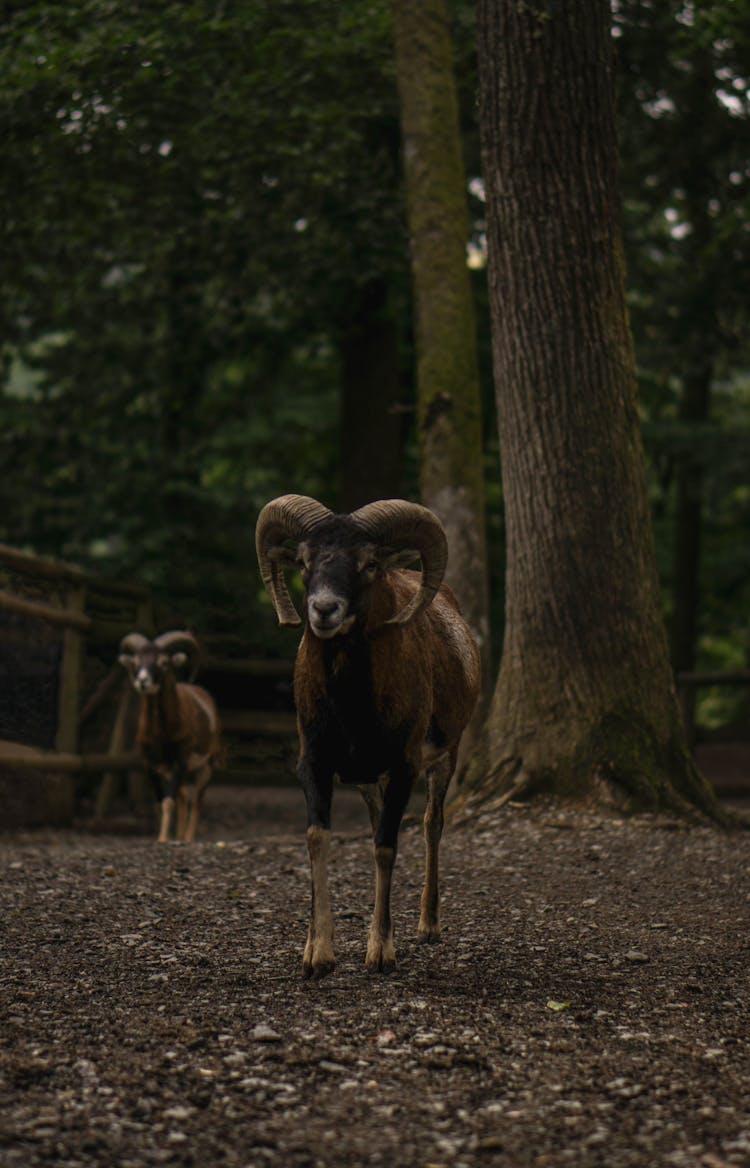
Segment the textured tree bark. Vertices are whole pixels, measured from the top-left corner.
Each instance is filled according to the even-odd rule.
[[[420,481],[423,502],[439,515],[446,529],[450,553],[446,580],[457,594],[464,615],[480,642],[485,670],[489,660],[489,631],[480,396],[473,302],[466,257],[468,213],[446,0],[393,0],[396,59],[416,309],[417,381],[418,415],[421,460]]]
[[[609,7],[607,1],[479,0],[479,47],[494,365],[507,530],[506,623],[501,667],[482,746],[475,754],[462,796],[476,799],[539,788],[570,795],[616,796],[632,806],[684,808],[692,803],[718,815],[714,796],[689,757],[673,684],[658,589],[638,411],[635,366],[624,295],[624,271],[618,216]]]

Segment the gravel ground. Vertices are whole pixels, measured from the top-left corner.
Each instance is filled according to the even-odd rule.
[[[0,835],[0,1011],[0,1164],[5,1168],[179,1165],[277,1166],[384,1165],[457,1168],[463,1166],[659,1166],[706,1168],[750,1164],[749,972],[750,838],[648,817],[627,820],[548,804],[509,808],[444,836],[443,944],[425,949],[415,943],[422,865],[419,831],[404,830],[394,890],[398,969],[389,977],[367,975],[362,967],[373,880],[364,812],[355,793],[338,790],[331,876],[339,965],[330,979],[309,984],[298,976],[308,916],[308,877],[300,791],[209,790],[201,841],[191,846],[157,846],[152,835],[123,820],[114,832],[29,832]]]

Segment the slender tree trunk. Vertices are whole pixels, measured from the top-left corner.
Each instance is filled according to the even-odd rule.
[[[692,231],[687,241],[689,257],[687,278],[692,282],[691,294],[686,302],[685,314],[690,326],[682,351],[684,361],[682,393],[680,403],[680,420],[686,430],[704,425],[709,421],[715,357],[720,344],[720,332],[716,304],[716,273],[713,269],[714,227],[708,208],[712,190],[712,177],[704,164],[686,170],[687,208]],[[676,672],[693,670],[695,663],[699,616],[704,470],[700,439],[695,437],[690,452],[683,452],[677,463],[677,500],[673,562],[673,609],[671,631],[672,664]],[[700,121],[705,124],[712,76],[712,61],[700,53],[695,64],[694,108],[701,111]],[[706,129],[702,124],[700,138],[705,137]]]
[[[702,525],[703,477],[702,459],[699,452],[697,457],[682,456],[677,467],[677,503],[675,521],[675,542],[673,560],[673,588],[674,602],[671,630],[672,660],[675,672],[691,671],[695,664],[700,590],[699,584]],[[708,421],[712,368],[703,361],[700,367],[686,376],[680,408],[680,420],[687,425],[701,424]]]
[[[159,472],[161,527],[170,543],[170,572],[173,588],[184,596],[192,596],[199,582],[196,575],[200,561],[199,549],[205,528],[201,505],[200,467],[195,456],[195,419],[205,387],[206,370],[210,367],[212,355],[206,340],[200,279],[189,247],[174,248],[166,278],[165,328],[169,331],[170,344],[161,393]]]
[[[489,633],[480,394],[472,293],[466,259],[468,215],[465,178],[459,135],[457,104],[445,0],[393,0],[395,46],[416,306],[417,385],[422,501],[438,514],[446,529],[450,552],[447,579],[457,594],[464,615],[480,641],[485,666],[489,660]]]
[[[688,220],[692,229],[685,241],[684,277],[689,291],[684,303],[684,319],[689,325],[679,352],[683,363],[680,420],[685,432],[693,431],[690,450],[683,449],[677,457],[675,533],[672,566],[673,609],[670,630],[671,659],[675,673],[693,671],[696,661],[700,608],[700,573],[703,532],[704,464],[701,438],[695,432],[709,421],[716,355],[721,345],[721,331],[717,313],[717,288],[721,286],[721,277],[716,270],[716,225],[708,209],[715,187],[715,178],[701,150],[696,158],[693,153],[683,161],[682,174],[675,179],[684,190]],[[693,127],[697,141],[704,151],[712,140],[714,63],[713,52],[701,46],[692,56],[688,100],[694,118]],[[687,686],[682,695],[684,719],[694,740],[696,690]]]
[[[683,451],[677,459],[676,478],[676,503],[674,544],[672,562],[672,588],[673,604],[670,628],[670,645],[672,665],[676,676],[695,669],[700,599],[700,567],[701,553],[704,473],[700,450],[692,454]],[[680,406],[680,420],[686,426],[707,422],[709,412],[712,363],[701,360],[697,368],[686,374]],[[681,708],[688,741],[692,749],[695,741],[695,725],[696,691],[691,685],[681,690]]]
[[[341,388],[340,509],[349,512],[374,500],[398,496],[400,492],[403,445],[403,414],[399,408],[401,392],[397,325],[388,309],[386,290],[381,282],[374,282],[363,290],[344,329],[340,348],[342,371]]]
[[[506,623],[501,668],[481,749],[475,755],[463,792],[478,799],[512,790],[548,789],[561,794],[617,796],[630,805],[716,808],[712,793],[694,767],[686,747],[661,614],[638,412],[635,365],[624,296],[624,271],[618,213],[608,0],[527,1],[479,0],[479,37],[483,149],[487,199],[490,292],[495,377],[507,530]]]

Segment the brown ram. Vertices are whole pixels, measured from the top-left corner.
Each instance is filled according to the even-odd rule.
[[[159,842],[169,842],[175,804],[177,808],[176,837],[189,843],[195,838],[202,799],[220,750],[220,732],[218,714],[212,696],[202,687],[177,680],[176,672],[189,664],[191,681],[197,667],[198,645],[191,633],[174,631],[162,634],[152,641],[138,633],[127,634],[120,644],[119,660],[128,672],[132,685],[140,700],[136,746],[143,758],[161,808]]]
[[[438,856],[445,794],[455,766],[460,737],[473,712],[480,685],[479,650],[450,589],[441,583],[447,560],[446,536],[437,517],[425,507],[399,500],[374,502],[348,515],[336,515],[309,496],[286,495],[266,504],[257,520],[256,543],[261,573],[282,626],[301,624],[285,584],[284,571],[300,569],[305,587],[305,630],[296,659],[294,681],[300,748],[298,771],[307,800],[307,838],[312,880],[311,920],[303,960],[304,976],[322,976],[334,969],[333,929],[327,877],[333,778],[360,786],[370,814],[375,851],[375,903],[365,959],[368,970],[389,971],[396,963],[389,898],[400,823],[417,776],[426,771],[427,799],[424,821],[426,868],[418,935],[423,942],[439,940]],[[404,568],[420,556],[422,573]]]

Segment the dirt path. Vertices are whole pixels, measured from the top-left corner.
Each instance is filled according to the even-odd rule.
[[[648,819],[624,821],[552,808],[511,809],[494,823],[447,833],[444,845],[443,945],[425,950],[414,943],[421,878],[421,843],[416,829],[404,832],[396,882],[397,971],[391,977],[369,977],[362,967],[372,885],[364,810],[338,792],[332,879],[339,966],[331,979],[303,984],[298,973],[307,920],[308,894],[300,792],[211,792],[203,842],[190,847],[159,847],[143,834],[30,833],[0,836],[0,1165],[4,1168],[179,1165],[299,1168],[319,1165],[472,1166],[664,1166],[702,1168],[750,1164],[750,929],[750,839]]]

